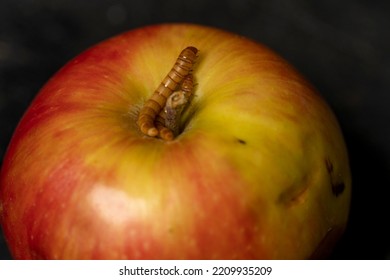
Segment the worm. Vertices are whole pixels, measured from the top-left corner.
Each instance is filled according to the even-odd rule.
[[[182,51],[178,57],[174,65],[167,75],[160,84],[149,99],[146,102],[139,114],[137,123],[142,133],[153,137],[158,135],[158,130],[155,126],[155,120],[157,116],[166,104],[167,99],[188,74],[191,71],[197,57],[198,49],[192,46],[189,46]]]
[[[191,72],[183,79],[180,89],[189,97],[190,97],[192,93],[194,85],[193,76]]]
[[[158,132],[159,137],[165,140],[172,140],[179,132],[179,120],[183,110],[190,101],[193,89],[193,77],[190,72],[184,79],[181,85],[180,90],[172,93],[167,99],[164,109],[160,111],[159,115],[156,118],[156,125]]]

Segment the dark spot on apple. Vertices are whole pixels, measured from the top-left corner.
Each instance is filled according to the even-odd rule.
[[[332,183],[332,192],[336,197],[343,193],[344,189],[345,189],[345,185],[344,182],[340,182],[342,183],[338,183],[336,184]]]
[[[285,206],[290,207],[300,204],[305,201],[307,192],[311,184],[311,177],[307,175],[297,184],[294,184],[290,186],[281,193],[278,198],[278,202],[285,205]]]
[[[325,158],[325,162],[326,168],[329,174],[332,174],[333,172],[333,165],[331,161],[327,158],[326,160]]]
[[[332,193],[337,197],[344,192],[345,186],[344,182],[339,183],[335,183],[335,180],[333,175],[334,167],[332,162],[327,158],[326,157],[325,162],[326,168],[330,178],[330,182],[332,190]]]
[[[239,138],[237,138],[238,143],[243,144],[241,145],[245,145],[248,143],[246,141]]]

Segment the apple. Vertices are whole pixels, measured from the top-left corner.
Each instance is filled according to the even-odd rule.
[[[52,77],[37,95],[16,128],[3,161],[0,183],[0,217],[3,230],[13,257],[17,259],[302,259],[326,257],[344,232],[348,219],[351,189],[351,179],[347,150],[339,124],[333,112],[313,86],[287,62],[264,45],[231,33],[211,27],[189,24],[161,24],[135,29],[106,40],[87,50],[69,62]],[[145,102],[153,93],[172,67],[180,52],[188,46],[194,46],[199,50],[191,72],[194,78],[193,98],[178,119],[179,134],[171,141],[142,134],[137,124],[138,115]]]

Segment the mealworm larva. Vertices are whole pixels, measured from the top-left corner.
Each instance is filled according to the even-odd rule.
[[[158,131],[158,135],[161,139],[166,140],[173,140],[175,136],[173,131],[165,126],[165,121],[164,117],[160,114],[156,117],[156,127]]]
[[[194,46],[189,46],[182,51],[176,61],[173,67],[163,80],[150,98],[146,102],[139,114],[137,123],[142,133],[153,137],[158,135],[158,130],[155,126],[155,119],[165,105],[168,98],[177,87],[189,73],[191,71],[196,59],[198,50]]]
[[[180,89],[183,91],[188,95],[187,97],[189,98],[191,96],[193,89],[194,85],[193,80],[193,76],[191,72],[183,79]]]
[[[156,126],[158,130],[159,137],[165,140],[173,140],[174,136],[178,134],[179,130],[179,119],[183,110],[189,102],[193,89],[193,77],[190,72],[184,79],[181,85],[180,91],[176,91],[171,94],[168,98],[164,108],[159,114],[156,118]]]

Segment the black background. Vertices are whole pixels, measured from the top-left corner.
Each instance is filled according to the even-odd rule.
[[[155,23],[168,22],[192,22],[223,28],[257,40],[271,47],[288,60],[306,76],[320,91],[334,110],[340,122],[349,150],[353,179],[353,191],[350,221],[347,231],[333,255],[332,259],[390,259],[389,201],[390,193],[389,175],[390,141],[390,91],[390,6],[389,1],[335,0],[281,0],[181,1],[177,0],[155,1],[151,0],[121,1],[97,0],[92,1],[72,0],[0,0],[0,159],[2,159],[14,129],[28,105],[43,84],[65,63],[80,52],[104,39],[129,29]],[[0,233],[0,259],[10,258],[4,239]]]

